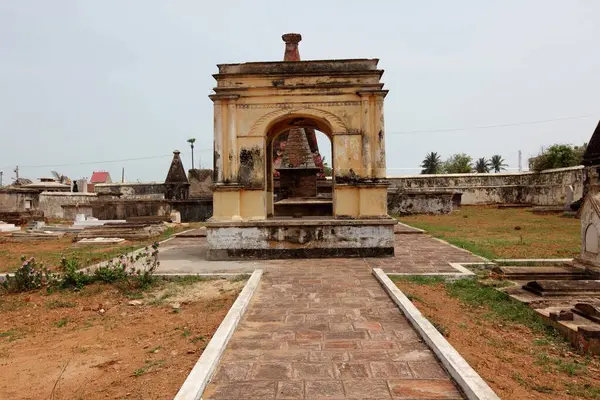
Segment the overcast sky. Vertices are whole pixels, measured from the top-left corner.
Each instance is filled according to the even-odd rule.
[[[15,165],[21,165],[21,176],[36,178],[49,175],[52,168],[73,178],[91,175],[93,170],[108,170],[116,180],[125,166],[126,180],[165,180],[172,150],[180,148],[186,168],[191,163],[187,138],[197,137],[196,162],[212,166],[213,107],[209,97],[218,63],[282,60],[284,47],[280,34],[297,31],[303,35],[300,50],[302,59],[379,58],[388,95],[385,106],[388,175],[419,173],[417,169],[426,152],[436,151],[444,157],[462,151],[476,158],[501,153],[511,168],[517,168],[518,149],[523,151],[524,161],[543,146],[559,142],[577,144],[587,141],[600,118],[600,55],[598,51],[600,0],[540,0],[336,1],[320,0],[286,1],[82,0],[0,0],[0,165],[6,185]],[[432,132],[436,130],[510,124],[554,119],[562,121],[495,128]],[[83,163],[144,157],[152,159],[93,164]],[[69,165],[50,167],[31,167],[59,164]]]

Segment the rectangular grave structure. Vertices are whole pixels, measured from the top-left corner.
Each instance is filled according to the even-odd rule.
[[[586,171],[586,184],[584,188],[584,198],[583,203],[578,212],[581,226],[581,248],[580,261],[593,266],[597,276],[600,271],[600,182],[599,178],[600,166],[600,121],[591,138],[583,158],[583,164],[587,166]]]
[[[388,91],[384,90],[377,59],[360,59],[300,61],[298,45],[302,37],[298,34],[284,34],[286,47],[284,62],[255,62],[219,65],[214,92],[210,97],[214,104],[214,121],[213,216],[207,224],[208,258],[215,259],[252,257],[263,258],[350,256],[390,256],[394,254],[394,219],[388,216],[383,101]],[[333,178],[330,198],[317,197],[319,180],[323,170],[322,161],[313,141],[315,130],[322,132],[331,140]],[[274,161],[274,147],[282,142],[282,134],[291,148],[287,151],[276,148]],[[275,191],[274,174],[280,187]]]

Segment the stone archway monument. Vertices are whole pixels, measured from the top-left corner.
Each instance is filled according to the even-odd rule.
[[[210,97],[214,103],[214,157],[213,216],[207,224],[208,259],[319,257],[375,256],[390,256],[394,254],[394,220],[387,215],[387,192],[383,103],[387,92],[380,81],[383,71],[377,69],[378,59],[359,59],[300,61],[298,45],[302,37],[298,34],[287,34],[282,36],[286,44],[284,62],[255,62],[219,65],[214,92]],[[296,135],[315,130],[322,132],[332,141],[333,174],[330,197],[321,197],[285,199],[296,204],[299,211],[288,217],[274,217],[273,180],[273,144],[283,132],[295,132],[295,143],[306,143],[306,137]],[[331,202],[332,215],[315,217],[301,211],[327,201]],[[317,169],[308,160],[305,168],[297,174],[304,176]]]

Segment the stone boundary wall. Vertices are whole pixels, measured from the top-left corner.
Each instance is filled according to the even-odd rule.
[[[96,184],[94,190],[96,194],[110,194],[117,195],[121,194],[121,199],[146,199],[160,200],[165,198],[165,183],[150,182],[148,183],[120,183]]]
[[[447,214],[460,206],[460,195],[450,192],[430,192],[408,193],[401,193],[390,190],[388,193],[388,214],[393,215],[418,214]],[[454,199],[459,196],[457,200]]]
[[[95,193],[63,192],[42,192],[39,196],[38,210],[42,211],[44,213],[44,217],[49,218],[66,218],[63,205],[80,205],[89,207],[90,204],[97,199],[97,195]]]
[[[543,206],[564,205],[569,199],[569,186],[573,186],[572,202],[582,198],[586,169],[581,166],[542,171],[538,173],[533,172],[515,173],[457,174],[416,175],[393,177],[388,178],[391,184],[391,189],[400,193],[455,192],[462,192],[462,205],[489,204],[530,204]]]

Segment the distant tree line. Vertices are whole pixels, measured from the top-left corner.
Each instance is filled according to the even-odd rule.
[[[498,173],[506,169],[507,164],[505,164],[503,157],[497,154],[488,159],[484,157],[475,160],[470,156],[464,153],[453,154],[444,161],[442,161],[441,156],[436,152],[430,152],[425,157],[421,164],[421,174],[468,173],[486,173],[493,172]],[[582,164],[584,154],[587,147],[587,142],[581,146],[577,146],[565,144],[555,144],[546,148],[542,148],[538,155],[529,159],[529,169],[538,172],[543,170],[576,166]]]
[[[474,163],[472,157],[464,153],[458,153],[451,156],[443,162],[441,156],[435,152],[429,152],[421,164],[422,169],[420,174],[437,174],[470,173],[474,172],[481,173],[488,173],[492,171],[498,173],[506,169],[507,164],[504,163],[504,158],[500,155],[494,155],[489,159],[483,157],[477,159]]]

